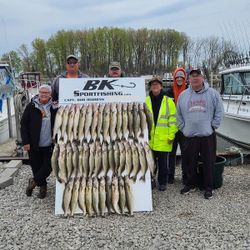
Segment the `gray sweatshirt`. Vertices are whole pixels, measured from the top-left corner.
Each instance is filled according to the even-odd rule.
[[[214,89],[209,87],[207,82],[204,82],[204,86],[202,90],[198,92],[194,91],[191,86],[180,94],[177,105],[177,123],[179,128],[183,133],[187,137],[199,137],[208,136],[212,134],[214,129],[218,128],[223,118],[224,113],[222,101],[220,96],[218,92]]]

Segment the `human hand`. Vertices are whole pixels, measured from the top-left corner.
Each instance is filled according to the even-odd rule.
[[[23,145],[23,149],[26,151],[29,151],[30,149],[30,144],[25,144],[27,145]]]
[[[174,139],[170,140],[169,138],[168,140],[168,144],[172,144],[174,141]]]

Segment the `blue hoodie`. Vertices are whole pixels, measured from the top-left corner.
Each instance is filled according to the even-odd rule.
[[[203,88],[198,92],[194,91],[191,86],[180,94],[177,105],[177,123],[179,128],[183,133],[187,137],[199,137],[208,136],[212,134],[214,129],[218,128],[223,118],[224,113],[222,101],[220,96],[218,92],[214,89],[209,87],[208,83],[204,82]]]

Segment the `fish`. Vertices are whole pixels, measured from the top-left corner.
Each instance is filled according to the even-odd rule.
[[[103,140],[102,130],[103,122],[103,115],[105,104],[100,104],[99,107],[98,117],[97,132],[97,141],[98,139],[101,143]]]
[[[124,181],[122,177],[120,177],[118,178],[119,190],[119,205],[121,212],[121,214],[125,214],[126,204],[126,199],[125,188]]]
[[[115,212],[115,213],[120,214],[119,206],[118,204],[119,198],[119,194],[118,179],[116,176],[113,176],[112,179],[112,183],[111,187],[112,193],[112,206]]]
[[[92,197],[92,178],[88,178],[87,180],[87,184],[85,194],[85,199],[86,209],[88,216],[92,217],[93,215]]]
[[[67,142],[66,149],[66,163],[67,175],[67,179],[69,179],[73,170],[73,163],[72,159],[73,155],[73,152],[70,141],[68,144]]]
[[[144,112],[146,116],[147,125],[148,129],[148,136],[149,138],[148,137],[149,141],[151,136],[150,135],[153,125],[153,118],[151,113],[147,105],[146,104],[145,102],[144,104]]]
[[[137,141],[138,140],[140,131],[140,121],[139,108],[138,103],[134,103],[133,106],[133,125],[134,137]]]
[[[84,144],[83,142],[83,146],[82,161],[83,173],[83,177],[86,177],[84,178],[88,177],[89,169],[89,160],[90,152],[89,145],[86,141]]]
[[[65,107],[63,106],[61,106],[58,110],[56,114],[53,130],[53,136],[52,138],[55,143],[56,134],[57,136],[58,134],[58,138],[57,142],[60,139],[61,135],[61,127],[63,119],[63,114]]]
[[[108,144],[108,161],[109,169],[107,174],[109,175],[113,175],[113,174],[115,171],[115,165],[116,167],[115,163],[114,154],[113,146],[110,142],[110,144]]]
[[[99,202],[100,214],[103,218],[105,216],[106,206],[106,186],[105,177],[101,177],[99,181]]]
[[[78,130],[80,118],[80,113],[81,107],[78,103],[75,107],[75,115],[73,121],[73,131],[74,139],[77,140],[78,138]]]
[[[132,150],[130,145],[128,141],[125,141],[124,145],[125,147],[126,158],[125,165],[125,169],[122,173],[122,176],[129,175],[130,175],[132,168]]]
[[[86,206],[85,201],[86,197],[85,193],[86,189],[86,179],[84,176],[81,180],[80,187],[79,186],[78,202],[79,207],[82,211],[84,216],[85,216],[87,212],[86,210]]]
[[[54,176],[58,179],[58,174],[59,168],[58,164],[59,150],[59,145],[56,143],[54,146],[53,152],[51,158],[51,165]]]
[[[68,120],[67,131],[68,141],[73,142],[74,137],[73,130],[74,122],[75,110],[75,106],[73,105],[71,105],[69,109],[68,118],[69,116]]]
[[[110,176],[106,176],[105,180],[106,180],[106,205],[109,215],[112,211],[112,185]]]
[[[95,168],[95,145],[97,145],[93,142],[89,144],[90,153],[89,156],[89,170],[88,177],[92,177],[93,172]]]
[[[99,105],[95,103],[94,105],[93,103],[93,114],[91,128],[91,140],[95,141],[97,136],[97,128],[99,113]]]
[[[134,208],[134,199],[132,183],[129,177],[127,176],[125,176],[124,179],[125,186],[126,202],[127,206],[130,216],[133,216]]]
[[[109,131],[110,121],[110,104],[108,103],[106,103],[104,108],[103,119],[103,140],[109,143],[110,141]]]
[[[63,194],[63,199],[62,206],[64,213],[64,217],[66,217],[70,216],[71,211],[70,210],[70,205],[72,194],[73,187],[74,183],[74,179],[72,178],[70,178],[68,182],[65,186]]]
[[[127,103],[123,103],[122,106],[122,135],[123,139],[127,140],[128,138],[129,133],[128,126],[128,113],[127,108],[128,104]]]
[[[108,146],[106,142],[103,142],[102,147],[102,171],[103,176],[106,176],[108,172],[109,168],[108,155]],[[102,177],[100,175],[100,173],[98,177]]]
[[[96,141],[95,151],[95,155],[94,158],[95,156],[94,162],[95,160],[94,166],[95,164],[94,173],[92,175],[92,177],[97,177],[99,174],[101,169],[102,163],[102,148],[100,142]]]
[[[78,165],[79,153],[77,145],[74,141],[72,144],[72,148],[73,152],[72,159],[73,171],[72,169],[71,177],[77,177],[78,171]]]
[[[79,187],[80,185],[80,178],[75,178],[74,184],[73,187],[71,200],[70,204],[70,208],[71,212],[70,215],[73,216],[75,212],[78,202]]]
[[[119,150],[118,143],[116,140],[113,146],[114,158],[114,164],[115,162],[114,167],[114,173],[117,174],[120,163],[120,154]]]
[[[62,139],[63,138],[65,144],[67,142],[68,138],[67,133],[67,129],[69,114],[70,107],[71,106],[67,105],[64,110],[62,118],[61,134]]]
[[[153,153],[150,147],[147,142],[145,142],[143,148],[144,148],[146,157],[147,165],[150,171],[152,176],[154,177],[156,174],[156,165],[154,159]]]
[[[68,179],[67,178],[66,161],[66,154],[65,145],[64,143],[60,143],[59,146],[60,150],[59,151],[58,164],[59,168],[58,175],[58,180],[63,183],[66,183]]]
[[[137,143],[136,144],[138,150],[139,156],[140,167],[140,171],[142,175],[141,174],[140,181],[141,179],[144,183],[145,182],[145,178],[147,170],[147,165],[145,152],[141,144]]]
[[[122,103],[118,103],[117,106],[117,119],[116,128],[116,132],[117,138],[121,140],[123,135],[122,132]]]
[[[123,171],[125,167],[126,161],[126,152],[123,142],[118,142],[119,154],[119,166],[117,172],[118,176],[121,176],[121,174]]]
[[[90,132],[90,128],[92,123],[93,107],[92,104],[89,104],[87,109],[85,119],[84,132],[85,140],[88,142],[90,142],[91,136]]]
[[[84,134],[85,118],[88,105],[87,107],[87,105],[83,105],[81,108],[80,113],[79,123],[78,130],[78,139],[80,143],[81,144],[84,138]]]
[[[139,108],[140,124],[140,128],[141,134],[140,132],[140,137],[144,138],[144,135],[147,128],[147,119],[145,114],[144,109],[143,103],[139,103]]]
[[[115,131],[117,123],[117,112],[116,103],[111,103],[111,105],[110,112],[111,110],[110,117],[110,135],[111,141],[115,141],[116,137],[116,131]]]
[[[130,174],[130,178],[132,178],[135,183],[137,176],[139,169],[140,165],[139,160],[139,156],[137,148],[135,144],[133,143],[131,143],[132,155],[132,160],[133,166],[132,170]]]
[[[128,124],[129,134],[129,138],[133,138],[134,136],[134,127],[133,112],[133,103],[131,102],[132,103],[128,103],[128,108],[127,106],[128,112]]]
[[[99,211],[99,183],[97,177],[94,177],[93,180],[92,195],[92,199],[93,209],[96,215],[99,216],[100,212]]]
[[[78,172],[77,177],[79,177],[79,178],[83,176],[83,146],[79,145],[78,146]]]

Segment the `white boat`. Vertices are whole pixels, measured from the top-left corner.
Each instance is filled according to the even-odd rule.
[[[221,78],[221,95],[222,97],[225,115],[221,125],[217,131],[218,134],[227,139],[245,148],[250,149],[250,85],[250,66],[245,66],[245,65],[224,70],[220,72]]]

